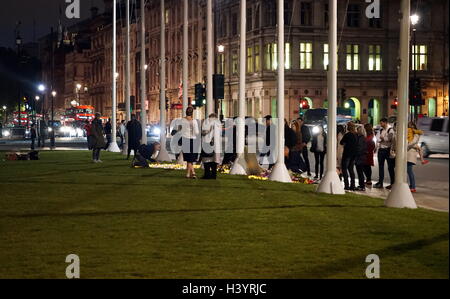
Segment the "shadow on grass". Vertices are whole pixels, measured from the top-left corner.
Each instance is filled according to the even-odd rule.
[[[373,209],[386,208],[382,206],[347,205],[330,204],[318,205],[308,205],[302,204],[300,205],[268,206],[264,207],[254,207],[232,208],[222,208],[200,209],[186,209],[164,210],[141,210],[119,211],[110,211],[88,212],[55,213],[39,213],[17,214],[0,214],[1,217],[18,218],[26,218],[49,217],[67,217],[90,216],[103,216],[126,215],[135,215],[158,214],[183,213],[206,212],[229,211],[261,210],[291,209],[304,208],[358,208]]]
[[[298,278],[322,278],[333,277],[340,274],[357,267],[361,267],[361,278],[364,278],[365,268],[369,265],[365,261],[366,256],[355,256],[355,257],[336,260],[331,263],[310,268],[306,272],[298,273]],[[395,245],[380,249],[374,249],[371,253],[377,254],[380,259],[382,270],[384,258],[402,255],[408,252],[418,250],[436,243],[449,240],[449,235],[445,233],[426,239],[422,239]],[[406,279],[409,274],[406,273],[404,275]],[[318,273],[322,273],[319,276]],[[381,276],[382,278],[382,271]]]

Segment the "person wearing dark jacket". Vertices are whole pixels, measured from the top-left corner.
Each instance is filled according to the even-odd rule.
[[[136,154],[139,146],[140,146],[142,137],[142,127],[139,121],[137,120],[135,115],[133,114],[131,117],[131,121],[128,122],[126,127],[128,134],[128,146],[127,159],[129,159],[132,149],[134,152],[134,154]]]
[[[311,134],[309,129],[305,124],[304,126],[304,121],[302,118],[298,118],[298,121],[300,126],[302,137],[302,147],[301,151],[306,168],[307,174],[309,176],[311,176],[310,164],[308,154],[308,148],[307,146],[311,139]]]
[[[361,126],[359,126],[357,130],[357,141],[356,152],[357,150],[356,159],[356,168],[358,176],[359,185],[356,189],[356,191],[365,191],[365,181],[364,170],[367,160],[367,149],[366,134],[365,129]]]
[[[112,141],[112,130],[111,119],[108,119],[108,122],[105,124],[104,129],[104,133],[106,136],[107,143],[105,147],[105,151],[107,149]]]
[[[285,138],[285,161],[286,167],[290,170],[294,172],[301,173],[302,171],[300,168],[299,154],[295,149],[297,142],[296,132],[291,128],[289,126],[287,121],[285,120],[284,132]]]
[[[345,187],[344,189],[354,191],[355,189],[355,177],[354,168],[355,162],[357,155],[357,136],[356,131],[355,124],[350,121],[347,125],[348,132],[345,134],[340,142],[341,145],[344,145],[344,148],[342,160],[342,166],[341,166],[343,174]],[[349,185],[349,174],[351,180]]]
[[[327,148],[327,136],[325,131],[322,125],[319,125],[318,128],[319,128],[319,132],[315,135],[312,137],[312,141],[311,152],[314,153],[315,161],[315,179],[322,179],[324,171],[324,160]]]
[[[37,137],[36,125],[34,124],[32,124],[30,130],[31,147],[31,150],[34,150],[35,148],[35,141]]]
[[[91,142],[93,153],[93,162],[96,163],[103,163],[100,159],[100,153],[101,149],[104,149],[106,144],[103,133],[104,131],[101,119],[100,118],[100,113],[96,113],[95,118],[92,122],[91,131]]]

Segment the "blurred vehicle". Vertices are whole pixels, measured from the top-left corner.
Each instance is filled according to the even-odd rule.
[[[424,117],[418,119],[418,128],[424,132],[420,139],[420,145],[423,152],[424,157],[427,157],[431,154],[449,154],[449,126],[450,126],[448,117],[434,117],[432,118]]]
[[[161,127],[160,129],[159,125],[148,125],[146,129],[147,135],[147,137],[160,137],[161,131]]]
[[[304,123],[310,130],[312,134],[316,134],[319,132],[318,125],[322,125],[325,131],[327,132],[328,118],[328,109],[324,108],[318,108],[316,109],[310,109],[305,112],[303,119],[304,119]],[[341,108],[337,108],[336,123],[345,125],[352,120],[351,111],[350,109]]]

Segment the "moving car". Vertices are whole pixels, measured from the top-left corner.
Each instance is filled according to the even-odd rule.
[[[419,118],[418,123],[418,129],[423,130],[424,134],[420,137],[420,144],[425,158],[432,154],[449,154],[449,127],[450,125],[448,117],[437,117],[431,118],[425,117],[423,118]]]

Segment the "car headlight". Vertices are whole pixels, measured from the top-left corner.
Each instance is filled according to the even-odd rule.
[[[161,129],[159,128],[154,128],[153,130],[153,134],[158,135],[160,135],[161,131]]]
[[[318,126],[314,126],[312,129],[312,133],[315,134],[319,134],[320,130]]]
[[[52,128],[50,126],[48,129],[48,132],[52,132]]]
[[[10,131],[6,130],[7,131],[3,131],[3,135],[6,137],[9,137],[10,135]]]

